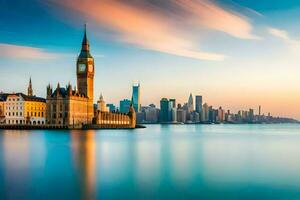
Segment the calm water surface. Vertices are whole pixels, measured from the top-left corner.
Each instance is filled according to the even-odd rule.
[[[125,130],[69,131],[0,131],[0,199],[127,199],[300,199],[300,125],[288,125],[185,125],[171,126],[149,125],[147,129]]]

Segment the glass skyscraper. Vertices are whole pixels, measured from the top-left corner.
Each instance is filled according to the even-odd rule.
[[[136,112],[140,112],[141,110],[140,95],[140,83],[136,84],[138,85],[133,85],[133,92],[132,94],[133,106]]]

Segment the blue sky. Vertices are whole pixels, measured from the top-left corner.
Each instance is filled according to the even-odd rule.
[[[256,108],[261,104],[265,113],[270,112],[275,115],[288,116],[300,119],[300,95],[299,66],[300,40],[299,19],[300,1],[282,1],[254,0],[250,1],[238,0],[231,1],[189,0],[168,0],[164,1],[154,0],[129,1],[105,0],[67,0],[63,1],[53,0],[0,0],[0,91],[9,92],[25,92],[29,77],[32,77],[35,93],[40,96],[45,96],[47,83],[56,85],[58,81],[63,85],[70,81],[74,86],[76,82],[75,65],[83,34],[83,24],[88,23],[88,35],[91,45],[91,51],[96,63],[95,93],[98,97],[102,92],[107,103],[115,103],[124,98],[131,98],[131,84],[135,81],[140,81],[142,89],[142,105],[158,104],[161,97],[176,98],[181,103],[186,102],[190,92],[203,95],[204,101],[214,106],[219,106],[236,111],[240,109]]]

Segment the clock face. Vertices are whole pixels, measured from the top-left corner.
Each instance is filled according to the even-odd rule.
[[[86,68],[86,65],[84,64],[79,64],[79,72],[85,72]]]
[[[89,64],[88,68],[89,72],[93,72],[93,65]]]

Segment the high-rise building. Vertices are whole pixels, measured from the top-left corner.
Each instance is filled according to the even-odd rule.
[[[203,104],[202,115],[202,121],[204,122],[208,122],[209,120],[209,107],[207,103],[205,103]]]
[[[188,105],[188,112],[190,113],[194,111],[194,106],[192,92],[189,97],[187,105]]]
[[[223,107],[219,107],[219,109],[217,111],[217,118],[219,122],[224,122],[225,120],[225,111],[221,108]]]
[[[169,99],[170,104],[171,108],[176,108],[176,99]]]
[[[160,102],[160,122],[164,123],[166,122],[170,122],[170,104],[168,99],[166,98],[162,98]]]
[[[157,123],[158,121],[159,114],[159,110],[156,108],[150,105],[148,106],[150,107],[145,108],[144,113],[145,111],[145,121],[149,123]]]
[[[140,112],[141,110],[140,94],[140,84],[139,82],[136,86],[135,84],[132,86],[133,90],[132,96],[133,102],[133,106],[136,112]]]
[[[199,112],[200,120],[201,122],[202,112],[202,96],[199,96],[199,95],[195,97],[196,105],[195,104],[196,108],[195,109],[198,114]]]
[[[177,122],[186,123],[186,111],[181,108],[178,108],[177,111]]]
[[[121,100],[120,103],[120,112],[123,113],[128,113],[129,112],[130,104],[131,106],[131,101],[128,99],[123,99],[125,100]]]

